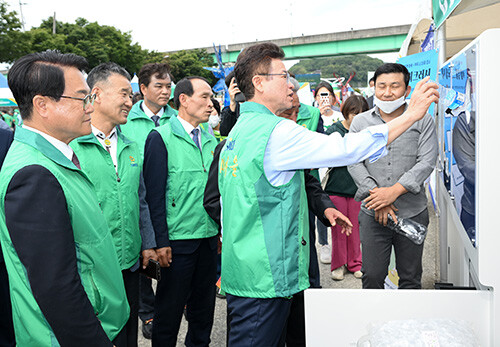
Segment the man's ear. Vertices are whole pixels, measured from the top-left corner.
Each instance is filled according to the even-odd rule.
[[[95,102],[99,104],[102,102],[102,101],[100,97],[102,96],[102,89],[97,86],[94,86],[90,93],[91,94],[95,94],[96,96]]]
[[[263,93],[264,90],[262,82],[263,80],[263,76],[255,75],[252,79],[252,83],[256,92],[257,90],[259,93]]]
[[[140,84],[140,90],[143,96],[144,94],[145,96],[146,89],[147,91],[147,86],[144,84]]]
[[[46,118],[48,113],[49,106],[49,102],[48,97],[40,95],[35,95],[32,100],[33,107],[33,111],[40,115],[42,117]]]
[[[411,86],[408,86],[405,94],[405,98],[406,98],[410,95],[412,87],[411,89]]]
[[[188,100],[188,96],[185,94],[181,93],[179,96],[179,105],[185,108],[187,105]]]

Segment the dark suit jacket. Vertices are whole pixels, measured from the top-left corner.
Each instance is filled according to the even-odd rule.
[[[1,168],[6,155],[11,144],[13,140],[13,132],[9,130],[5,129],[0,129],[0,168]]]
[[[146,201],[149,207],[152,222],[155,233],[157,248],[168,247],[172,247],[172,254],[191,254],[196,251],[201,243],[202,239],[178,240],[170,240],[168,236],[168,228],[166,218],[166,200],[165,193],[167,185],[168,171],[168,151],[159,133],[153,130],[146,139],[143,169],[144,182],[146,187]],[[217,245],[217,236],[209,238],[209,244],[211,249],[216,249]]]
[[[11,131],[6,129],[0,128],[0,170],[2,166],[7,153],[13,140],[13,132]],[[1,247],[0,248],[0,262],[3,262],[3,257]]]

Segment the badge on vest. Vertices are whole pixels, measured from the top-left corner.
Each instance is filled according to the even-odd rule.
[[[133,167],[137,167],[138,166],[136,162],[135,163],[135,158],[133,156],[129,156],[129,158],[131,162],[131,164],[129,164]]]
[[[227,139],[226,150],[233,150],[235,145],[235,140],[232,139],[232,138],[228,138],[230,139]]]
[[[219,173],[224,172],[224,176],[226,176],[229,169],[233,170],[232,171],[232,175],[233,177],[237,177],[236,172],[238,165],[237,157],[235,154],[233,161],[234,164],[229,166],[230,160],[229,161],[229,156],[225,158],[227,159],[221,158],[220,169]]]

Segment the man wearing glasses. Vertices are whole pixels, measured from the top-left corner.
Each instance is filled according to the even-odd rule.
[[[218,183],[221,195],[223,244],[222,251],[222,288],[227,294],[228,319],[229,323],[228,346],[253,345],[257,346],[280,345],[284,340],[285,326],[291,303],[291,296],[309,287],[308,271],[309,259],[309,237],[307,203],[303,170],[312,167],[344,166],[369,158],[376,160],[385,154],[386,146],[418,120],[424,116],[431,103],[438,100],[437,85],[424,80],[417,84],[409,106],[405,114],[386,124],[370,128],[359,133],[343,137],[334,135],[328,136],[311,131],[275,115],[292,107],[293,91],[283,62],[284,52],[273,43],[262,43],[247,48],[238,56],[234,71],[240,89],[248,101],[241,105],[239,118],[220,154]],[[348,235],[352,226],[345,216],[334,209],[326,209],[324,213],[331,224],[340,223]]]
[[[121,272],[112,238],[103,215],[92,183],[81,170],[78,159],[68,144],[74,139],[91,133],[90,115],[93,111],[94,95],[90,95],[82,72],[86,65],[85,58],[71,54],[62,54],[56,51],[28,54],[16,61],[9,72],[9,85],[18,104],[24,121],[23,127],[16,130],[14,141],[5,160],[0,176],[0,230],[1,244],[9,277],[16,343],[21,346],[27,345],[108,346],[124,346],[122,329],[127,322],[129,310]]]

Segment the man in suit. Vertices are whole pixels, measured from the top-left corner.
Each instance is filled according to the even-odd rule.
[[[128,319],[129,311],[117,254],[92,183],[81,170],[78,159],[69,145],[70,140],[91,133],[90,117],[95,96],[91,94],[82,72],[87,63],[83,57],[51,50],[24,56],[16,61],[9,72],[9,85],[19,106],[25,124],[16,129],[14,141],[8,153],[0,174],[0,235],[3,254],[9,278],[13,320],[17,345],[110,346],[124,346],[122,330]]]
[[[176,86],[174,101],[179,110],[179,116],[170,118],[169,122],[151,132],[146,142],[144,166],[144,176],[147,192],[146,197],[150,210],[158,248],[157,252],[162,269],[162,278],[157,287],[152,341],[154,346],[176,346],[178,332],[184,308],[187,303],[188,330],[185,342],[187,346],[209,346],[215,303],[216,262],[218,229],[216,224],[208,215],[203,207],[203,195],[217,140],[199,126],[207,121],[213,109],[211,99],[212,93],[210,85],[201,77],[189,77],[180,81]]]
[[[1,305],[5,308],[4,312],[0,317],[0,346],[15,346],[14,330],[13,329],[11,305],[9,292],[8,277],[2,253],[0,247],[0,299]],[[0,170],[1,168],[8,150],[13,140],[13,133],[10,129],[0,129]]]
[[[138,144],[141,155],[141,162],[144,154],[144,147],[146,139],[150,131],[155,128],[168,122],[171,117],[177,115],[177,111],[168,105],[171,95],[172,79],[169,65],[165,63],[151,63],[143,65],[138,75],[140,92],[144,99],[135,103],[129,113],[127,123],[119,126],[123,135]],[[154,310],[154,303],[155,299],[151,279],[141,274],[140,282],[139,318],[142,320],[142,333],[145,338],[151,339],[152,335],[152,330]]]

